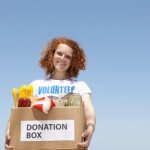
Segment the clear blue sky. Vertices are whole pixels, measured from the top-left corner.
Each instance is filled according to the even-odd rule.
[[[79,79],[84,80],[91,88],[93,92],[92,99],[97,116],[97,125],[89,150],[150,150],[150,62],[150,0],[91,0],[93,1],[79,0],[72,1],[66,0],[40,0],[24,1],[16,0],[12,1],[4,0],[0,2],[0,78],[0,112],[1,116],[0,133],[0,150],[4,149],[5,130],[7,121],[9,117],[11,108],[14,106],[11,92],[12,88],[19,88],[22,84],[27,84],[36,79],[44,79],[44,73],[38,65],[38,61],[40,57],[40,52],[50,38],[61,36],[66,36],[78,41],[85,51],[87,58],[87,70],[80,73]]]

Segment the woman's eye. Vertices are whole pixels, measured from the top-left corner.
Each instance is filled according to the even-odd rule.
[[[57,52],[57,53],[60,57],[62,54],[61,52]]]
[[[71,56],[66,56],[66,59],[71,60]]]

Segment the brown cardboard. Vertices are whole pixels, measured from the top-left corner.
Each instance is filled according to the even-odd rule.
[[[84,108],[79,106],[80,107],[56,107],[50,110],[48,115],[43,113],[38,110],[34,108],[12,108],[11,112],[10,123],[10,134],[11,138],[10,145],[14,146],[14,150],[78,150],[77,144],[83,141],[83,139],[81,139],[81,135],[83,132],[85,128],[85,119]],[[74,120],[74,140],[72,141],[62,140],[64,141],[20,141],[21,131],[21,122],[24,121],[36,121],[38,120],[57,120]]]

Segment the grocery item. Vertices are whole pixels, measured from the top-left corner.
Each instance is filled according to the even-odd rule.
[[[31,105],[31,99],[28,97],[20,97],[18,100],[18,107],[30,107]]]
[[[82,98],[78,93],[74,93],[70,95],[65,103],[65,106],[82,106]]]
[[[37,109],[45,113],[46,114],[48,114],[48,111],[54,107],[55,107],[55,103],[54,102],[51,98],[47,96],[48,97],[43,97],[38,99],[33,103],[32,107]]]
[[[53,98],[54,101],[56,105],[56,107],[60,107],[75,106],[83,106],[83,104],[82,97],[77,93],[73,93],[72,92],[62,95],[61,95],[57,97],[51,96],[49,97]]]
[[[13,100],[14,98],[14,103],[15,107],[18,107],[18,100],[19,94],[18,93],[18,89],[14,88],[12,90]]]
[[[33,87],[32,85],[26,86],[27,85],[23,85],[18,89],[14,88],[12,89],[12,93],[14,101],[15,108],[16,107],[30,107],[34,100],[33,96],[32,92],[33,94]]]

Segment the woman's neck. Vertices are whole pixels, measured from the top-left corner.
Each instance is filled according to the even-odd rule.
[[[66,73],[58,72],[56,73],[55,71],[54,73],[51,77],[51,79],[58,80],[64,80],[68,79]]]

